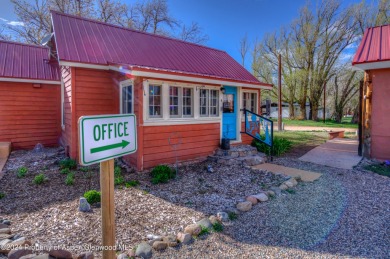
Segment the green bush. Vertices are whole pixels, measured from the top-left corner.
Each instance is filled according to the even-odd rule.
[[[169,180],[174,178],[175,176],[175,171],[173,170],[169,167],[165,165],[159,165],[155,167],[154,167],[152,171],[151,172],[152,180],[150,181],[154,184],[163,183],[167,183]]]
[[[76,169],[77,167],[77,165],[76,160],[69,158],[67,158],[60,161],[60,168],[63,169],[67,168],[70,169]]]
[[[272,155],[277,156],[279,156],[283,154],[289,150],[292,146],[292,142],[287,139],[275,136],[273,140],[273,153]],[[255,146],[259,152],[262,152],[268,155],[271,155],[271,154],[271,148],[262,142],[258,140],[254,139],[252,142],[252,146]],[[263,135],[262,138],[264,139]]]
[[[210,231],[207,227],[201,226],[201,231],[198,236],[200,236],[205,235],[210,233]]]
[[[126,188],[134,187],[139,185],[141,183],[137,180],[132,180],[125,183]]]
[[[79,170],[82,172],[88,172],[89,171],[89,167],[87,166],[82,166],[84,167],[80,167]]]
[[[41,184],[42,184],[47,180],[45,175],[42,173],[40,174],[35,176],[34,181],[33,179],[33,183],[38,185]]]
[[[228,212],[228,216],[229,220],[231,220],[232,221],[237,219],[238,217],[238,215],[234,212]]]
[[[69,173],[66,178],[65,180],[65,184],[69,186],[69,185],[73,185],[75,181],[74,177],[74,173]]]
[[[6,196],[5,193],[1,192],[0,193],[0,200],[4,198]]]
[[[69,168],[63,168],[65,169],[61,169],[60,172],[62,174],[69,174],[71,172]]]
[[[20,167],[18,170],[17,174],[17,178],[20,178],[25,177],[26,173],[27,175],[28,169],[25,167]]]
[[[114,171],[114,182],[115,186],[120,185],[125,183],[124,177],[122,175],[122,171],[121,167],[117,166],[115,166]]]
[[[88,203],[92,204],[97,203],[101,201],[101,193],[95,190],[90,190],[84,193],[84,197],[88,202]]]
[[[381,175],[385,176],[390,177],[390,167],[385,165],[386,164],[370,164],[372,165],[368,165],[364,166],[364,169],[367,170],[371,171],[380,175]]]
[[[214,231],[217,232],[222,232],[223,230],[223,225],[221,223],[217,222],[212,225],[214,226],[212,226]]]

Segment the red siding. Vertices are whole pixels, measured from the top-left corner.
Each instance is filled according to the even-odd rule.
[[[390,119],[389,121],[390,107],[389,103],[390,97],[390,89],[389,85],[390,79],[390,69],[382,69],[380,70],[375,70],[371,71],[372,75],[372,79],[373,87],[372,97],[371,138],[371,157],[377,159],[386,160],[390,159]]]
[[[212,123],[210,124],[176,125],[174,126],[151,126],[143,128],[144,141],[143,160],[143,164],[144,168],[150,168],[159,164],[174,163],[176,159],[176,155],[173,148],[169,143],[169,138],[173,136],[178,136],[172,138],[172,142],[177,141],[181,138],[181,143],[177,148],[177,152],[178,160],[181,161],[205,157],[210,154],[218,148],[220,141],[220,123]]]
[[[0,82],[0,141],[11,141],[13,149],[25,149],[34,147],[37,143],[41,143],[45,146],[53,146],[58,145],[58,139],[60,135],[60,85],[49,85],[41,84],[41,88],[34,88],[32,83]]]

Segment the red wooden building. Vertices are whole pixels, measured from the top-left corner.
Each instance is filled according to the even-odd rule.
[[[60,111],[60,100],[61,84],[58,63],[48,63],[49,53],[47,48],[38,46],[34,46],[11,42],[0,41],[0,142],[11,142],[14,149],[32,148],[37,143],[41,143],[47,146],[53,146],[58,145],[58,138],[61,132]]]
[[[158,164],[174,162],[176,154],[169,142],[180,143],[177,154],[180,161],[204,157],[212,153],[219,145],[222,137],[230,138],[234,143],[250,143],[251,137],[240,134],[243,126],[243,116],[239,109],[244,107],[257,113],[260,109],[260,89],[270,89],[271,85],[260,82],[225,52],[219,50],[166,37],[146,33],[52,11],[53,33],[48,45],[50,54],[50,63],[57,63],[60,71],[56,79],[62,83],[55,98],[50,97],[50,105],[45,101],[45,106],[50,106],[57,111],[56,122],[60,124],[59,129],[51,132],[59,138],[71,157],[78,158],[78,144],[77,123],[80,116],[103,114],[132,113],[137,115],[138,151],[125,159],[139,169],[152,167]],[[18,98],[17,93],[10,97]],[[31,143],[35,142],[32,135]]]
[[[362,106],[361,115],[362,113],[362,122],[363,126],[362,135],[363,152],[364,156],[381,160],[390,160],[390,106],[389,102],[390,98],[390,25],[369,28],[366,30],[356,54],[353,60],[353,65],[365,71],[365,75],[363,87]]]

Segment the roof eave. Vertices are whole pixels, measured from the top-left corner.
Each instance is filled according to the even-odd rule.
[[[352,63],[353,67],[355,67],[362,70],[368,70],[379,69],[383,69],[390,68],[390,60],[387,60],[383,61],[369,62],[359,63],[355,63],[357,62]]]

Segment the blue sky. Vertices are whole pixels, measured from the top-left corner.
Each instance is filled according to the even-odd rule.
[[[239,42],[246,33],[250,42],[253,42],[256,38],[261,39],[265,33],[277,30],[282,26],[290,23],[293,19],[297,17],[300,8],[306,4],[307,0],[167,0],[172,16],[186,24],[190,24],[193,21],[197,22],[202,27],[204,32],[209,36],[209,41],[204,45],[226,51],[241,64],[241,59],[239,51]],[[17,21],[16,17],[13,13],[13,7],[9,0],[0,0],[0,18],[8,20],[3,22]],[[341,0],[344,6],[351,4],[360,2],[360,0]],[[248,58],[246,62],[246,67],[250,68],[250,59]],[[313,8],[319,0],[311,0]],[[132,2],[134,1],[123,0],[123,2]]]

